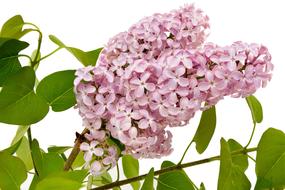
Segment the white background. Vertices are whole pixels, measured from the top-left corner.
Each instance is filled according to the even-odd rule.
[[[208,40],[223,45],[239,40],[262,43],[268,47],[272,55],[275,68],[273,78],[266,89],[260,89],[256,94],[262,103],[264,110],[264,122],[257,127],[257,132],[252,144],[256,145],[263,131],[269,127],[275,127],[284,130],[284,83],[285,75],[284,58],[285,30],[284,23],[285,13],[282,1],[241,0],[237,1],[223,0],[210,1],[162,0],[127,1],[107,0],[102,1],[88,0],[81,1],[69,0],[54,1],[32,0],[27,1],[19,0],[1,1],[0,14],[0,24],[15,14],[21,14],[25,21],[37,24],[44,34],[42,54],[45,55],[57,47],[48,40],[48,34],[54,34],[67,44],[86,50],[92,50],[104,45],[108,39],[119,32],[126,30],[134,23],[143,17],[158,12],[166,12],[185,4],[195,2],[196,6],[204,10],[210,16],[211,32]],[[227,98],[217,104],[217,112],[218,120],[216,132],[208,149],[203,155],[198,155],[193,146],[187,155],[185,161],[189,161],[219,154],[219,141],[221,137],[237,139],[243,145],[247,144],[252,128],[252,123],[250,113],[244,100]],[[82,131],[81,119],[76,110],[70,109],[66,112],[56,113],[50,112],[46,118],[37,124],[32,126],[33,137],[38,138],[43,149],[51,145],[73,145],[75,131]],[[161,162],[165,159],[178,162],[185,148],[192,137],[198,124],[200,114],[199,112],[187,127],[173,129],[173,142],[174,152],[167,158],[151,160],[141,160],[140,173],[148,172],[151,166],[159,169]],[[78,68],[82,66],[68,52],[62,50],[43,62],[38,69],[38,75],[40,79],[52,72],[60,70]],[[203,181],[208,190],[216,190],[218,174],[219,162],[211,163],[186,169],[192,180],[198,185]],[[0,149],[7,147],[13,137],[17,127],[0,124]],[[37,34],[29,34],[22,40],[26,40],[32,44],[25,52],[30,53],[36,48],[37,40]],[[252,163],[247,172],[251,182],[255,183],[254,167]],[[24,190],[28,188],[28,182],[22,186]],[[128,185],[121,189],[131,189]]]

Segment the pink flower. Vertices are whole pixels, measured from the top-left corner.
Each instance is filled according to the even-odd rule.
[[[99,103],[95,105],[96,114],[100,116],[100,115],[105,114],[103,113],[107,110],[112,111],[114,110],[113,104],[112,104],[115,100],[115,95],[113,94],[108,94],[105,98],[103,95],[99,94],[96,95],[96,101]]]
[[[139,77],[141,78],[135,77],[130,80],[130,83],[133,85],[132,88],[134,91],[135,89],[135,93],[136,97],[142,97],[144,95],[144,91],[147,90],[151,92],[155,90],[155,85],[152,83],[146,81],[149,79],[150,75],[151,74],[147,72],[141,75],[143,76]]]
[[[185,67],[181,66],[177,66],[174,70],[167,69],[165,72],[165,75],[168,79],[169,77],[168,86],[170,89],[174,89],[178,87],[176,86],[179,85],[182,87],[187,87],[189,84],[189,80],[182,75],[184,75],[186,71]]]
[[[93,155],[98,156],[102,156],[104,153],[103,149],[101,147],[97,147],[98,144],[99,146],[99,142],[97,141],[93,141],[89,144],[85,142],[84,142],[80,145],[80,149],[85,152],[84,155],[84,160],[88,162],[91,161]]]

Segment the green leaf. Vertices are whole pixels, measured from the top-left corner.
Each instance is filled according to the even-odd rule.
[[[18,157],[23,161],[26,167],[27,172],[28,171],[32,169],[33,169],[33,163],[30,150],[29,143],[27,137],[24,136],[22,139],[21,143],[19,147],[16,152],[17,156]]]
[[[282,131],[272,128],[270,128],[264,132],[258,145],[257,155],[256,160],[256,174],[258,178],[258,185],[256,185],[255,189],[263,189],[261,188],[256,188],[259,186],[263,187],[264,189],[269,188],[285,187],[285,177],[284,173],[285,169],[285,135]]]
[[[206,189],[203,183],[201,183],[200,186],[199,190],[206,190]]]
[[[0,93],[0,122],[10,124],[23,125],[27,125],[35,123],[43,119],[48,112],[48,106],[45,101],[34,93],[33,89],[35,81],[35,73],[31,67],[24,67],[8,79],[6,80]]]
[[[21,138],[18,142],[3,150],[0,152],[4,152],[8,154],[13,155],[16,151],[17,150],[21,143],[21,139],[22,140]]]
[[[0,153],[0,189],[3,190],[20,190],[20,187],[22,183],[26,180],[27,176],[26,169],[25,171],[25,166],[22,161],[18,158],[12,156],[5,153]]]
[[[41,172],[40,177],[42,177],[61,171],[63,171],[64,165],[64,161],[60,155],[56,153],[50,152],[52,153],[45,153],[41,155],[43,155],[43,159],[42,162],[44,167],[42,169],[42,174]]]
[[[81,187],[82,186],[80,182],[66,178],[62,177],[48,177],[39,182],[36,187],[36,190],[72,190],[79,190]]]
[[[31,150],[32,156],[34,163],[34,165],[40,177],[41,176],[43,175],[43,156],[41,151],[39,145],[38,141],[35,139],[33,139],[31,146]]]
[[[54,152],[60,154],[61,154],[68,150],[72,148],[73,147],[67,146],[52,146],[48,148],[48,152]]]
[[[15,137],[13,139],[11,144],[15,144],[16,143],[21,139],[22,139],[22,138],[30,127],[29,125],[24,125],[26,126],[19,126],[16,133]]]
[[[72,168],[75,169],[81,167],[85,164],[84,155],[83,151],[82,153],[81,151],[76,158],[72,165]]]
[[[86,170],[73,170],[75,171],[71,171],[65,172],[67,171],[61,171],[55,172],[51,174],[50,174],[45,178],[54,177],[60,177],[73,180],[78,182],[82,183],[83,181],[86,177],[88,173],[88,171]]]
[[[93,185],[100,186],[111,183],[112,182],[112,178],[110,174],[108,172],[104,172],[104,173],[100,175],[95,177],[96,176],[93,176],[92,183]]]
[[[216,125],[216,113],[215,106],[212,106],[210,109],[203,111],[198,128],[193,139],[193,140],[196,144],[196,148],[197,152],[201,154],[202,153],[205,151],[209,144],[214,133]]]
[[[24,24],[23,17],[22,19],[21,15],[16,15],[6,21],[2,27],[0,35],[2,37],[12,38],[19,39],[21,36],[22,38],[23,33],[22,29]]]
[[[253,121],[255,123],[261,123],[263,119],[263,112],[261,104],[255,96],[251,95],[251,96],[246,97],[246,100],[251,112]]]
[[[62,71],[56,72],[46,77],[41,81],[40,82],[37,88],[37,94],[47,101],[52,108],[52,110],[57,112],[66,110],[74,105],[75,105],[76,101],[75,96],[73,91],[74,87],[73,82],[75,78],[75,74],[74,76],[75,71],[73,70],[64,70],[66,71]]]
[[[179,171],[175,171],[163,174],[159,176],[157,186],[157,190],[195,190],[193,183],[189,178],[183,169]],[[161,169],[170,167],[175,166],[175,164],[169,161],[164,161],[161,166]]]
[[[248,167],[248,159],[247,155],[243,154],[239,154],[241,155],[233,155],[232,158],[232,163],[237,166],[239,166],[242,171],[245,172]],[[233,139],[229,139],[228,142],[229,147],[231,152],[242,150],[243,150],[242,144],[241,146],[237,141],[236,141]]]
[[[151,169],[146,177],[142,186],[141,190],[153,190],[154,188],[153,184],[154,174],[154,168],[151,168]]]
[[[221,150],[220,169],[218,183],[218,190],[250,190],[251,186],[250,182],[244,173],[241,168],[233,163],[230,148],[228,143],[222,138],[221,141]]]
[[[28,47],[30,45],[28,43],[14,39],[6,38],[0,38],[0,86],[2,86],[5,81],[6,81],[8,77],[12,75],[21,69],[21,65],[18,59],[18,56],[19,52]]]
[[[127,178],[130,178],[135,177],[139,175],[139,161],[131,156],[132,155],[124,155],[122,158],[122,164],[124,173]],[[134,182],[131,183],[131,184],[134,190],[138,190],[140,187],[140,182],[138,181]]]
[[[98,49],[86,52],[81,50],[77,48],[67,46],[56,37],[52,35],[49,35],[50,40],[56,44],[60,47],[64,48],[67,50],[77,58],[84,66],[93,65],[93,66],[96,65],[97,60],[101,51],[104,48],[98,48]]]

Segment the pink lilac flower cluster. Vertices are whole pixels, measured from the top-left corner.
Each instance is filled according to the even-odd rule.
[[[114,166],[119,156],[116,147],[107,141],[111,137],[120,141],[125,147],[123,153],[132,155],[138,158],[157,158],[170,154],[172,150],[171,145],[172,134],[166,127],[185,126],[194,115],[196,111],[206,109],[210,106],[215,104],[225,96],[244,97],[254,93],[259,87],[264,86],[271,78],[271,72],[273,68],[270,55],[266,47],[262,45],[236,42],[229,46],[221,47],[211,43],[203,44],[206,38],[209,29],[208,18],[200,9],[196,9],[192,4],[165,14],[157,14],[143,19],[131,27],[128,31],[118,34],[110,40],[101,53],[96,67],[89,66],[76,71],[75,90],[79,112],[83,119],[83,125],[90,130],[86,137],[89,141],[82,143],[81,150],[85,152],[85,159],[92,172],[96,175],[105,170]]]

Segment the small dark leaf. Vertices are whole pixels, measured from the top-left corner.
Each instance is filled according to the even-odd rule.
[[[263,119],[263,112],[261,104],[255,96],[251,95],[251,96],[246,97],[246,100],[251,112],[253,121],[255,123],[261,123]]]
[[[195,190],[195,189],[192,182],[184,171],[185,170],[181,170],[179,171],[175,171],[163,174],[159,176],[157,186],[157,190]],[[170,167],[175,166],[175,164],[169,161],[164,161],[161,166],[161,169]]]
[[[74,76],[75,71],[73,70],[64,70],[66,71],[62,71],[56,72],[46,77],[41,81],[40,82],[37,88],[37,94],[46,100],[52,108],[52,110],[57,112],[59,111],[63,111],[75,105],[76,101],[75,96],[73,91],[74,87],[73,82],[75,78],[75,74]]]
[[[3,84],[7,79],[7,78],[21,69],[21,65],[18,59],[18,53],[22,50],[28,47],[29,44],[25,42],[14,39],[4,38],[0,38],[0,86],[4,85]]]
[[[197,152],[201,154],[202,153],[205,151],[209,144],[214,133],[216,125],[216,113],[215,106],[212,106],[210,109],[203,111],[198,128],[193,139],[193,140],[196,144],[196,148]]]

